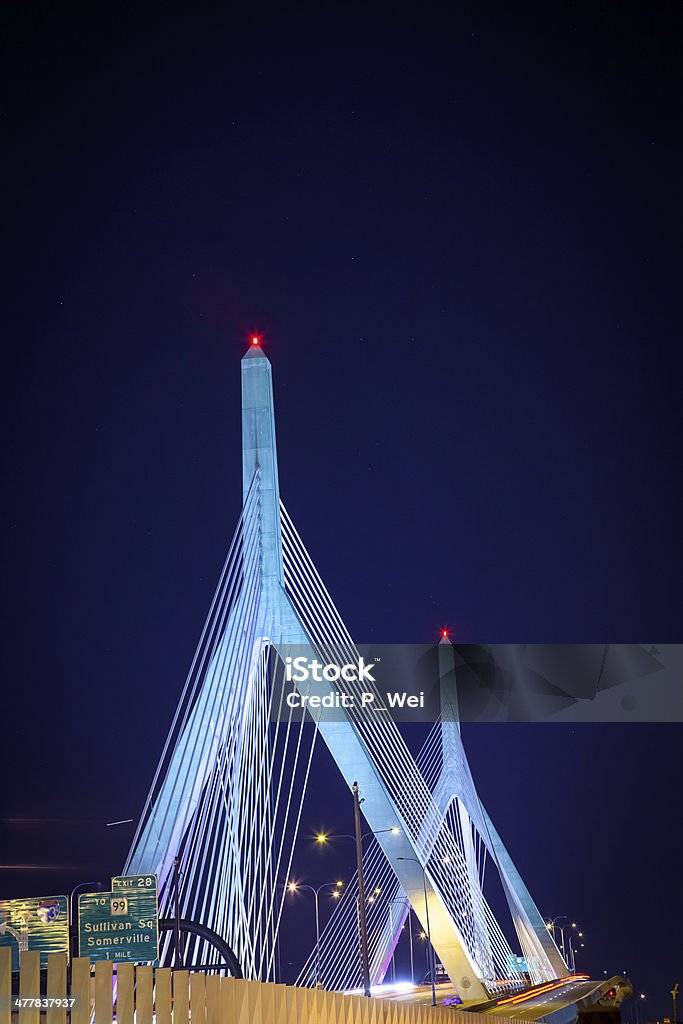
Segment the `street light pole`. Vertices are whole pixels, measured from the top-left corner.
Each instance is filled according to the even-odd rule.
[[[303,889],[311,891],[314,895],[315,915],[316,945],[316,988],[320,988],[321,980],[320,938],[319,893],[326,888],[334,888],[332,896],[339,897],[341,888],[343,884],[340,880],[334,883],[324,883],[316,888],[310,885],[296,882],[292,882],[288,883],[287,888],[290,892],[296,892]]]
[[[390,942],[393,942],[394,931],[393,930],[393,912],[392,905],[390,902],[388,906],[389,912],[390,936]],[[392,948],[390,965],[391,963],[391,976],[392,984],[395,984],[396,978],[394,952],[394,948]]]
[[[314,892],[315,918],[316,938],[316,989],[320,988],[320,928],[319,905],[319,892],[317,888]]]
[[[322,846],[334,839],[348,839],[354,841],[356,847],[357,869],[359,894],[358,903],[358,921],[364,994],[370,997],[370,976],[364,879],[363,868],[363,840],[371,836],[377,836],[384,833],[399,834],[400,830],[397,826],[363,833],[361,830],[360,805],[363,801],[359,797],[358,783],[354,782],[352,788],[354,800],[354,834],[337,834],[330,836],[325,833],[318,833],[315,837],[315,841]]]
[[[671,991],[672,1000],[673,1004],[673,1024],[676,1024],[677,1018],[677,997],[679,989],[679,983],[676,983]]]
[[[419,865],[422,867],[424,896],[425,900],[426,920],[427,936],[429,944],[432,997],[432,1005],[437,1006],[435,984],[435,967],[434,950],[431,941],[431,936],[429,912],[428,900],[426,882],[426,873],[423,866]]]
[[[556,922],[570,920],[566,915],[561,915],[548,920],[548,927],[554,939],[554,933]],[[564,926],[558,928],[560,935],[561,950],[563,958],[566,960],[567,955],[566,954],[564,932]]]
[[[437,1006],[435,983],[435,969],[434,952],[431,940],[431,936],[429,912],[427,889],[426,882],[426,872],[424,867],[418,859],[414,858],[410,858],[398,857],[397,859],[403,861],[411,861],[418,864],[422,872],[425,904],[426,926],[427,940],[429,944],[429,958],[431,979],[432,1001],[433,1006]]]
[[[571,968],[572,973],[576,973],[575,956],[575,949],[572,942],[575,936],[570,932],[569,941],[569,951],[571,964]],[[583,932],[578,932],[576,938],[583,938]],[[583,943],[580,944],[583,946]]]
[[[77,915],[74,914],[74,897],[78,891],[86,886],[95,888],[96,890],[101,891],[103,886],[101,881],[87,881],[77,884],[72,890],[69,899],[69,906],[70,926],[71,930],[70,935],[72,954],[74,957],[78,956],[78,928]]]
[[[402,907],[408,907],[408,916],[410,913],[410,903],[407,897],[393,899],[389,901],[383,901],[388,908],[389,914],[390,941],[393,942],[394,936],[393,905],[398,904]],[[393,946],[390,961],[391,967],[392,983],[396,983],[395,956],[395,945]],[[411,944],[411,978],[414,984],[414,977],[412,969],[412,930],[409,924],[409,937]],[[375,897],[371,896],[368,902],[374,903]],[[398,942],[398,936],[396,942]]]
[[[393,913],[392,908],[394,904],[398,904],[402,907],[408,906],[408,917],[410,914],[410,903],[407,897],[393,899],[388,902],[391,936],[389,940],[393,942],[394,933],[393,918]],[[400,936],[396,938],[396,943],[392,949],[391,961],[392,975],[392,983],[396,984],[395,951],[396,945]],[[411,946],[411,981],[412,979],[412,944]],[[411,931],[409,926],[409,939],[412,943]]]
[[[362,972],[364,995],[370,997],[370,976],[368,943],[363,866],[362,840],[359,791],[358,783],[354,781],[352,789],[354,801],[354,818],[359,900],[359,917]]]

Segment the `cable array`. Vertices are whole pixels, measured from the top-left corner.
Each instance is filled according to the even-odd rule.
[[[284,589],[270,577],[264,582],[261,470],[256,468],[126,864],[126,873],[157,873],[161,916],[174,915],[173,861],[180,859],[179,909],[182,916],[203,923],[225,938],[236,954],[247,978],[276,979],[278,936],[295,845],[318,732],[316,722],[283,705],[282,664],[273,645],[289,630],[306,638],[323,661],[340,665],[358,660],[357,649],[282,503],[279,511]],[[491,993],[524,983],[510,947],[483,893],[487,862],[493,861],[499,872],[522,949],[537,981],[553,975],[548,959],[516,888],[497,861],[487,819],[476,792],[456,723],[437,722],[416,761],[392,719],[380,720],[358,700],[348,710],[349,724],[365,750],[432,889],[437,893],[474,971]],[[382,981],[409,909],[406,895],[379,843],[372,841],[366,856],[367,913],[372,981]],[[320,978],[327,989],[354,989],[362,983],[358,946],[358,886],[356,877],[341,896],[321,935]],[[185,951],[186,959],[203,963],[216,962],[216,952],[200,938],[190,938]],[[315,949],[301,971],[300,983],[316,983]],[[344,690],[357,696],[373,684],[344,681]],[[172,935],[164,933],[161,962],[170,962]],[[273,622],[278,600],[286,617]]]
[[[432,885],[440,893],[479,977],[494,991],[499,985],[522,984],[523,980],[510,947],[484,897],[479,878],[468,859],[469,853],[445,813],[434,800],[425,776],[411,754],[395,723],[391,719],[381,720],[358,699],[347,712],[398,811],[402,826],[412,842]],[[286,588],[314,648],[327,663],[341,664],[358,660],[359,654],[286,509],[281,502],[283,557]],[[425,758],[425,770],[430,774],[437,733],[433,730],[429,749]],[[358,697],[371,683],[356,684],[346,681],[345,691]],[[381,698],[375,686],[378,705]],[[461,763],[460,774],[465,774]]]
[[[153,871],[158,875],[160,915],[171,916],[175,913],[172,870],[174,856],[180,857],[180,915],[203,923],[225,938],[239,959],[246,977],[266,979],[275,977],[277,938],[283,903],[283,880],[289,872],[316,736],[314,729],[271,705],[283,692],[272,685],[270,642],[261,625],[260,475],[255,473],[144,810],[125,870],[130,873]],[[216,962],[217,953],[202,940],[194,937],[187,940],[185,959],[205,963]],[[161,961],[170,961],[172,936],[165,933]]]

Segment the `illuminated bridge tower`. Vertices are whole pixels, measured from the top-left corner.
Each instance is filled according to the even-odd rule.
[[[292,645],[308,645],[341,662],[356,661],[359,654],[280,499],[271,368],[257,338],[242,358],[242,443],[243,509],[125,868],[127,872],[154,872],[159,876],[161,913],[170,914],[173,857],[181,859],[181,915],[201,922],[222,935],[237,955],[248,978],[273,979],[283,898],[316,741],[322,737],[349,787],[357,780],[363,800],[363,813],[400,890],[424,925],[426,889],[433,946],[459,992],[472,999],[524,984],[515,957],[484,896],[477,842],[484,844],[501,877],[519,940],[535,980],[556,977],[567,969],[476,794],[456,724],[438,723],[432,741],[440,744],[436,773],[415,761],[393,721],[379,725],[360,707],[335,712],[337,720],[321,712],[315,727],[276,706],[282,691],[272,683],[280,661],[272,656]],[[385,935],[385,952],[395,944],[403,920],[398,914]],[[212,954],[204,946],[193,951],[204,963]],[[381,955],[375,975],[387,968]]]

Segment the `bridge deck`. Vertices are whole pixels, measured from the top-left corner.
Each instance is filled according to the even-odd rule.
[[[630,983],[623,976],[601,980],[582,978],[568,980],[551,989],[545,988],[541,991],[531,989],[514,1003],[504,1000],[492,1000],[487,1003],[465,1003],[458,1008],[473,1016],[483,1015],[525,1021],[541,1020],[575,1007],[577,1014],[579,1010],[595,1004],[605,997],[610,988],[617,991],[615,1006],[630,992]],[[408,992],[400,993],[388,993],[383,998],[422,1005],[430,1004],[432,1000],[431,986],[420,986]],[[436,985],[437,1003],[442,1004],[456,993],[451,984]]]

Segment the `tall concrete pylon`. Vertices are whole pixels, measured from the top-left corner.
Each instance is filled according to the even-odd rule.
[[[179,850],[194,909],[239,952],[248,959],[246,975],[272,978],[273,954],[259,956],[258,945],[273,946],[279,922],[277,894],[288,858],[262,838],[279,814],[271,798],[276,776],[279,802],[286,771],[273,768],[278,752],[270,727],[268,652],[274,647],[283,659],[289,649],[331,646],[340,653],[356,650],[281,501],[280,494],[271,365],[258,342],[241,359],[243,512],[229,558],[200,647],[124,870],[131,873],[156,872],[168,903],[173,860]],[[503,845],[477,797],[457,725],[443,727],[443,772],[432,794],[394,724],[388,722],[384,731],[340,707],[333,714],[321,709],[316,719],[317,734],[323,739],[350,789],[356,781],[363,799],[363,813],[424,929],[426,925],[425,891],[432,943],[451,980],[466,997],[484,999],[503,985],[501,961],[510,952],[484,900],[469,837],[459,848],[442,826],[449,806],[457,800],[465,838],[471,822],[480,833],[499,869],[518,933],[527,935],[527,947],[538,955],[540,977],[559,976],[565,965]],[[254,870],[260,887],[272,893],[267,906],[253,896]],[[287,840],[293,844],[301,811],[297,804],[294,829]],[[334,696],[335,684],[322,682],[322,691]],[[520,975],[509,974],[509,985],[521,985]],[[443,865],[451,861],[458,869],[447,874]],[[260,913],[258,929],[249,917]],[[285,809],[290,815],[291,792]]]

